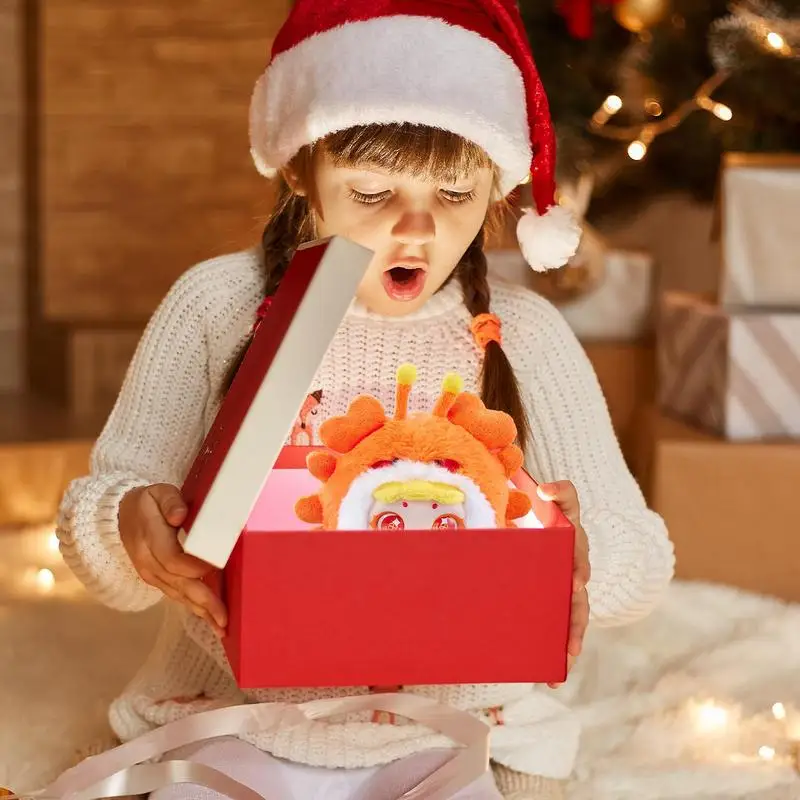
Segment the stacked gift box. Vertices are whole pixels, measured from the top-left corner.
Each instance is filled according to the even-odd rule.
[[[641,457],[638,468],[654,508],[665,516],[676,546],[679,577],[723,582],[800,601],[800,550],[797,546],[794,496],[800,473],[800,169],[800,156],[759,156],[731,154],[724,158],[720,187],[719,218],[722,258],[717,298],[669,291],[660,298],[656,334],[658,412],[644,421]]]

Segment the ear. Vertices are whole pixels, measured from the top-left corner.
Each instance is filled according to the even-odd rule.
[[[512,418],[507,414],[493,410],[488,410],[478,396],[468,393],[462,393],[456,400],[448,415],[451,422],[465,429],[483,444],[489,450],[499,450],[511,444],[516,437],[516,427]]]
[[[364,395],[354,400],[345,416],[328,419],[320,428],[320,436],[325,446],[339,453],[348,453],[362,440],[383,426],[386,421],[385,413],[379,401],[372,396]]]
[[[523,466],[524,460],[524,455],[521,449],[515,445],[510,445],[500,450],[496,455],[503,465],[507,477],[511,477]]]
[[[528,495],[518,490],[510,490],[506,516],[507,520],[509,521],[521,518],[530,512],[532,508],[532,504]]]
[[[330,478],[335,471],[338,459],[334,453],[323,451],[314,451],[307,458],[307,467],[310,473],[320,481],[325,482]]]
[[[305,188],[302,184],[298,175],[291,167],[287,166],[281,169],[281,175],[293,193],[299,196],[306,196],[307,192]]]
[[[323,510],[321,501],[318,495],[302,498],[295,503],[295,514],[301,521],[310,524],[318,524],[323,522]]]

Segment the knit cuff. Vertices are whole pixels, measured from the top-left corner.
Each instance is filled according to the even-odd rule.
[[[115,609],[125,611],[140,611],[152,606],[164,596],[159,590],[145,583],[137,573],[120,539],[118,515],[120,502],[130,490],[148,485],[147,481],[132,475],[117,474],[75,481],[68,491],[60,512],[58,528],[62,556],[67,564],[86,587],[99,601]]]
[[[591,509],[582,514],[582,522],[590,543],[591,578],[588,586],[592,623],[605,627],[629,624],[646,616],[659,601],[672,578],[675,561],[673,547],[661,517],[648,510],[633,512],[626,514],[604,509]]]
[[[566,789],[568,782],[519,772],[510,769],[499,764],[493,763],[492,767],[497,788],[506,800],[566,800]]]

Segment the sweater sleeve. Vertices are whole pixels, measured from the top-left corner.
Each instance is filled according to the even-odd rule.
[[[209,394],[207,337],[205,330],[206,302],[204,284],[190,271],[176,282],[149,322],[127,372],[120,395],[92,453],[89,475],[71,482],[60,505],[57,528],[62,558],[97,600],[120,611],[144,611],[161,599],[161,591],[145,583],[135,570],[119,537],[118,508],[123,496],[133,488],[162,482],[180,485],[203,438],[204,413]]]
[[[615,434],[601,387],[587,355],[562,315],[544,299],[536,298],[536,356],[531,369],[531,406],[529,410],[532,432],[532,443],[529,461],[541,482],[571,480],[576,487],[580,502],[582,523],[589,541],[592,576],[588,587],[593,621],[602,626],[623,625],[647,615],[657,602],[672,579],[674,568],[674,553],[665,525],[660,516],[648,508],[638,485],[628,469]]]

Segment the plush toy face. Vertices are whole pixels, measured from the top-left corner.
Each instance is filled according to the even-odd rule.
[[[522,466],[522,452],[513,443],[517,432],[510,416],[486,409],[479,397],[460,392],[460,381],[452,376],[445,379],[444,390],[432,413],[407,416],[406,411],[411,382],[402,380],[410,368],[400,369],[396,417],[389,420],[377,399],[367,396],[356,398],[346,416],[328,420],[319,431],[328,450],[315,453],[308,459],[309,470],[323,482],[319,494],[299,501],[297,515],[306,522],[320,524],[323,529],[376,530],[441,530],[507,527],[531,510],[528,496],[509,487],[509,478]]]

